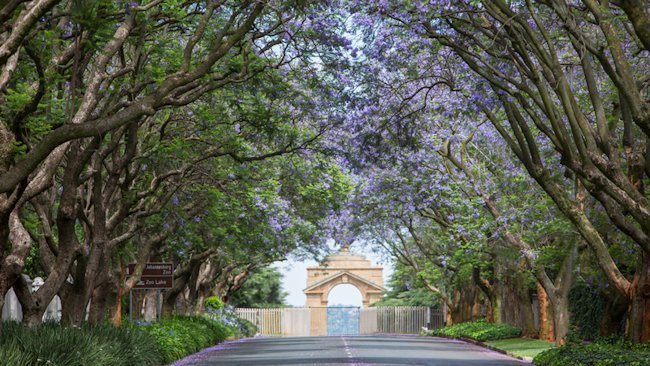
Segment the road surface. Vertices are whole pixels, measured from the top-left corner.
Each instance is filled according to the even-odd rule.
[[[439,366],[501,366],[528,365],[530,364],[465,342],[439,338],[408,336],[380,336],[301,337],[279,338],[257,338],[225,343],[202,351],[174,364],[178,366],[201,365],[220,366],[224,365],[233,366],[282,366],[305,365],[333,366],[406,365]]]

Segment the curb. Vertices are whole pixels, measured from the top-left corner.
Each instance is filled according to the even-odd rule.
[[[532,358],[519,356],[507,351],[487,344],[480,341],[475,340],[467,338],[459,337],[452,337],[448,336],[440,335],[433,336],[425,335],[425,337],[435,337],[449,339],[459,340],[468,343],[476,345],[480,347],[488,349],[523,361],[528,362],[532,365]]]

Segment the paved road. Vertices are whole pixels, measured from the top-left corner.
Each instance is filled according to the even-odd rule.
[[[383,366],[396,365],[456,366],[499,366],[526,365],[526,363],[474,345],[448,339],[408,336],[381,336],[308,337],[276,338],[257,338],[223,344],[205,350],[177,363],[176,365],[251,366],[311,365],[328,366],[340,365],[359,366],[379,365]]]

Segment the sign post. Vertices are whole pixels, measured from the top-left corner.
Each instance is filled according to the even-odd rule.
[[[157,319],[160,320],[160,302],[160,294],[162,289],[168,289],[173,287],[173,263],[155,263],[146,263],[139,280],[131,290],[129,294],[130,304],[129,313],[129,317],[131,321],[133,320],[132,311],[133,304],[131,291],[135,289],[157,289],[156,303]],[[127,278],[133,275],[136,266],[135,262],[127,265],[126,272]]]

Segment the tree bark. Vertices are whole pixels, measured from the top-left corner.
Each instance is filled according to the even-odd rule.
[[[23,226],[20,220],[18,211],[14,210],[7,217],[7,237],[11,245],[11,252],[2,259],[0,263],[0,310],[4,304],[4,299],[6,294],[9,290],[17,281],[24,266],[26,258],[29,252],[31,245],[31,239],[28,233]],[[0,251],[4,252],[4,247]]]
[[[122,315],[123,309],[122,302],[124,296],[126,292],[122,286],[118,286],[113,307],[112,306],[111,322],[113,326],[119,327],[122,325],[123,319]]]
[[[569,325],[570,317],[568,306],[568,296],[558,296],[557,300],[553,303],[553,317],[554,321],[555,341],[557,346],[565,345],[566,341],[566,337],[568,333],[569,329]]]
[[[101,325],[107,319],[107,310],[108,304],[114,302],[115,295],[113,290],[115,287],[113,284],[105,283],[95,288],[91,297],[88,316],[88,322],[92,325]]]
[[[553,314],[551,305],[547,294],[542,285],[538,282],[536,286],[537,287],[537,291],[539,307],[539,339],[550,341],[555,341],[555,334],[552,320],[554,316]]]
[[[489,281],[481,277],[480,270],[478,267],[474,266],[472,270],[472,275],[473,281],[483,293],[488,302],[486,320],[491,323],[501,323],[501,313],[500,300],[495,289],[499,281],[495,278],[491,284]],[[495,255],[492,260],[497,260]]]
[[[604,336],[619,335],[624,333],[625,324],[624,323],[629,306],[629,300],[618,292],[608,291],[605,296],[606,300],[603,314],[603,318],[600,323],[599,330],[600,328],[599,334]]]
[[[628,322],[627,327],[627,333],[630,340],[634,342],[646,342],[650,341],[650,253],[642,252],[640,268],[635,275],[631,288]]]

